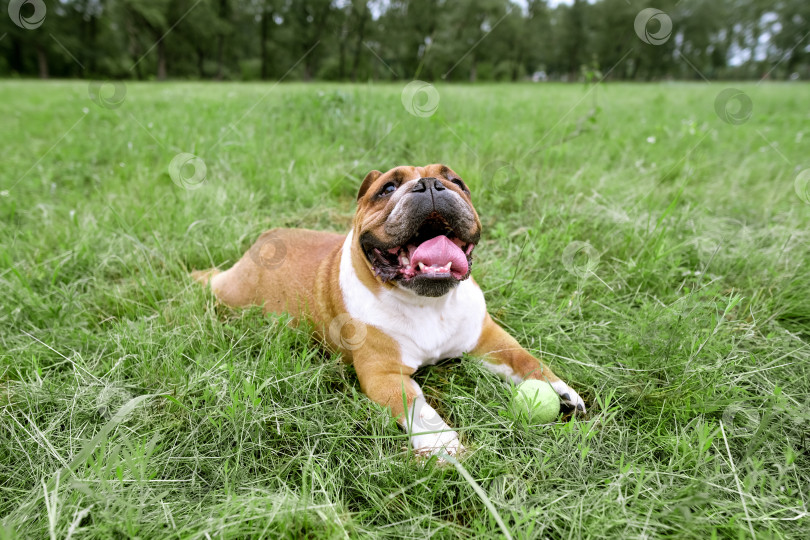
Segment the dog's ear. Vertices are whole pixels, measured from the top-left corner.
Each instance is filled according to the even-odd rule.
[[[359,190],[357,197],[358,200],[363,197],[366,192],[369,188],[382,174],[379,170],[372,170],[367,174],[362,183]]]

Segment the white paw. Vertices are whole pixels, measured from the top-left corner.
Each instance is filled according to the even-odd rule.
[[[465,447],[459,442],[458,434],[454,431],[444,431],[440,433],[434,433],[415,435],[410,436],[411,444],[415,453],[420,456],[427,457],[444,454],[455,456],[463,451]]]
[[[550,384],[560,397],[563,403],[568,406],[574,408],[577,414],[583,414],[586,412],[585,403],[578,393],[565,383],[560,380]]]
[[[450,428],[432,407],[426,403],[423,396],[418,396],[414,401],[410,410],[409,416],[404,426],[410,437],[411,446],[417,455],[427,457],[444,454],[454,456],[463,451],[464,449],[459,440],[458,434]]]

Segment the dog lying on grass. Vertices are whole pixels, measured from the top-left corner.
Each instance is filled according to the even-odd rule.
[[[383,173],[371,170],[360,185],[352,228],[347,235],[301,229],[275,229],[265,232],[233,267],[223,272],[214,269],[192,273],[196,280],[209,285],[218,299],[229,306],[261,305],[265,312],[287,312],[314,325],[318,338],[354,365],[362,390],[369,398],[387,407],[408,433],[413,450],[421,455],[456,454],[464,450],[458,436],[427,402],[418,384],[410,377],[420,367],[468,353],[480,358],[490,371],[518,383],[526,379],[548,380],[565,405],[583,415],[586,407],[580,396],[491,319],[487,312],[483,293],[470,275],[473,253],[481,235],[481,224],[466,183],[447,166],[436,164],[423,167],[400,166]]]

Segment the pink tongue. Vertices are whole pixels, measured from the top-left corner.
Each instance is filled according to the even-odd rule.
[[[417,247],[410,257],[412,266],[416,266],[419,262],[423,262],[426,266],[446,266],[447,262],[452,262],[451,270],[453,273],[466,274],[468,270],[467,258],[463,251],[458,246],[445,236],[441,235],[426,241]]]

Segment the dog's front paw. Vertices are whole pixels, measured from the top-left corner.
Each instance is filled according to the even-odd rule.
[[[421,395],[414,400],[409,417],[404,426],[410,435],[411,446],[416,454],[423,457],[439,456],[439,461],[443,462],[440,455],[445,454],[454,456],[465,450],[459,440],[458,433],[452,430],[435,410],[425,400]]]
[[[464,446],[460,443],[458,435],[455,431],[443,431],[438,433],[430,433],[411,435],[410,440],[414,451],[418,456],[425,457],[429,457],[435,455],[440,456],[444,454],[455,456],[464,451]],[[444,460],[439,457],[440,462]]]
[[[551,385],[558,395],[559,395],[564,406],[575,410],[576,414],[580,415],[584,415],[586,411],[585,404],[583,400],[576,391],[559,379],[558,381],[552,382]]]

